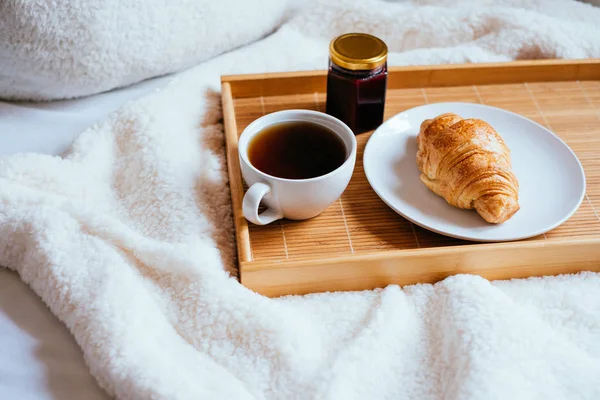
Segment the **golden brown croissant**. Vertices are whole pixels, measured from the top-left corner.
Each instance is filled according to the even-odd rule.
[[[417,164],[422,173],[420,179],[428,188],[454,206],[465,209],[475,209],[488,223],[502,223],[509,219],[519,210],[518,197],[518,182],[511,168],[510,151],[496,131],[487,122],[476,119],[464,119],[452,112],[422,122],[417,140]]]

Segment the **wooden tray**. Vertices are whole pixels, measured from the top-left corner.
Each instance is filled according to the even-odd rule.
[[[394,284],[431,283],[458,273],[477,274],[489,279],[503,279],[577,272],[583,270],[600,271],[600,60],[552,61],[390,68],[385,115],[386,119],[404,110],[427,103],[451,101],[480,103],[507,109],[536,121],[554,131],[568,143],[582,162],[587,178],[587,193],[581,207],[566,223],[546,234],[521,242],[475,244],[437,235],[412,224],[387,207],[378,197],[367,182],[362,165],[362,152],[371,133],[358,135],[358,151],[356,167],[351,183],[340,199],[315,219],[300,222],[284,220],[267,226],[249,225],[242,215],[241,205],[245,187],[241,176],[237,151],[237,138],[247,125],[262,115],[284,109],[299,108],[323,111],[326,97],[326,71],[232,76],[222,76],[222,98],[227,145],[228,165],[237,239],[241,284],[268,296],[328,291],[369,289]]]

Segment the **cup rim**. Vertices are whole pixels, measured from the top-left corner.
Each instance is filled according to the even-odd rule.
[[[300,109],[291,109],[278,111],[263,115],[255,120],[246,127],[238,139],[238,155],[247,166],[260,175],[276,181],[294,183],[315,182],[327,178],[354,161],[356,157],[357,147],[357,143],[356,138],[352,130],[342,121],[328,114],[319,111]],[[326,174],[311,178],[295,179],[283,178],[268,174],[255,167],[250,161],[248,157],[247,151],[242,152],[239,144],[245,136],[258,134],[259,130],[252,133],[252,128],[262,120],[268,117],[272,118],[279,115],[283,116],[294,113],[298,115],[293,118],[282,118],[264,126],[266,127],[277,123],[286,122],[301,121],[319,124],[319,121],[303,118],[303,115],[308,116],[315,116],[332,122],[337,125],[349,135],[351,143],[351,147],[348,155],[346,159],[340,166]]]

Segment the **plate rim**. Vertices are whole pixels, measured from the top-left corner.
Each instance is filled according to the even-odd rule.
[[[522,240],[544,234],[558,227],[571,218],[576,211],[580,208],[587,191],[587,179],[581,162],[575,153],[566,142],[552,131],[539,123],[514,112],[497,107],[478,103],[458,102],[435,102],[421,105],[409,108],[390,117],[371,134],[365,146],[362,159],[365,175],[370,186],[381,200],[391,209],[402,217],[415,224],[425,229],[441,235],[454,238],[473,242],[490,243],[496,243],[516,241]],[[445,232],[417,221],[401,212],[391,205],[374,185],[367,168],[366,159],[369,152],[369,147],[373,139],[385,124],[401,115],[411,111],[432,106],[433,105],[462,106],[497,110],[502,113],[509,114],[533,124],[541,128],[556,139],[565,147],[574,159],[579,169],[583,184],[579,198],[574,207],[562,218],[547,228],[523,235],[497,238],[498,239],[484,239],[474,236],[467,236]]]

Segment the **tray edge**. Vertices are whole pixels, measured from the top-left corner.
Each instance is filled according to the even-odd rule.
[[[270,297],[294,294],[303,294],[328,291],[364,290],[384,287],[391,284],[403,286],[420,283],[434,283],[456,274],[474,274],[490,280],[535,277],[579,272],[583,270],[600,272],[600,234],[583,239],[563,239],[517,242],[464,245],[455,247],[377,252],[356,256],[347,256],[326,260],[302,260],[282,263],[253,261],[240,264],[244,272],[243,284],[254,291]],[[528,262],[535,259],[535,263]]]
[[[238,275],[241,281],[242,269],[240,264],[251,260],[251,250],[248,223],[242,213],[243,185],[240,164],[238,154],[238,145],[237,124],[235,116],[235,111],[230,83],[222,82],[222,107],[226,149],[226,156],[229,182],[230,194],[231,198],[238,258]]]
[[[567,59],[533,60],[490,63],[447,64],[435,65],[390,67],[388,85],[390,89],[433,87],[441,87],[471,85],[553,81],[590,80],[600,79],[600,59]],[[313,93],[324,89],[327,73],[326,69],[312,71],[282,72],[253,74],[227,75],[221,76],[221,83],[231,83],[232,98],[241,98],[248,97]],[[302,81],[300,85],[298,78]]]

